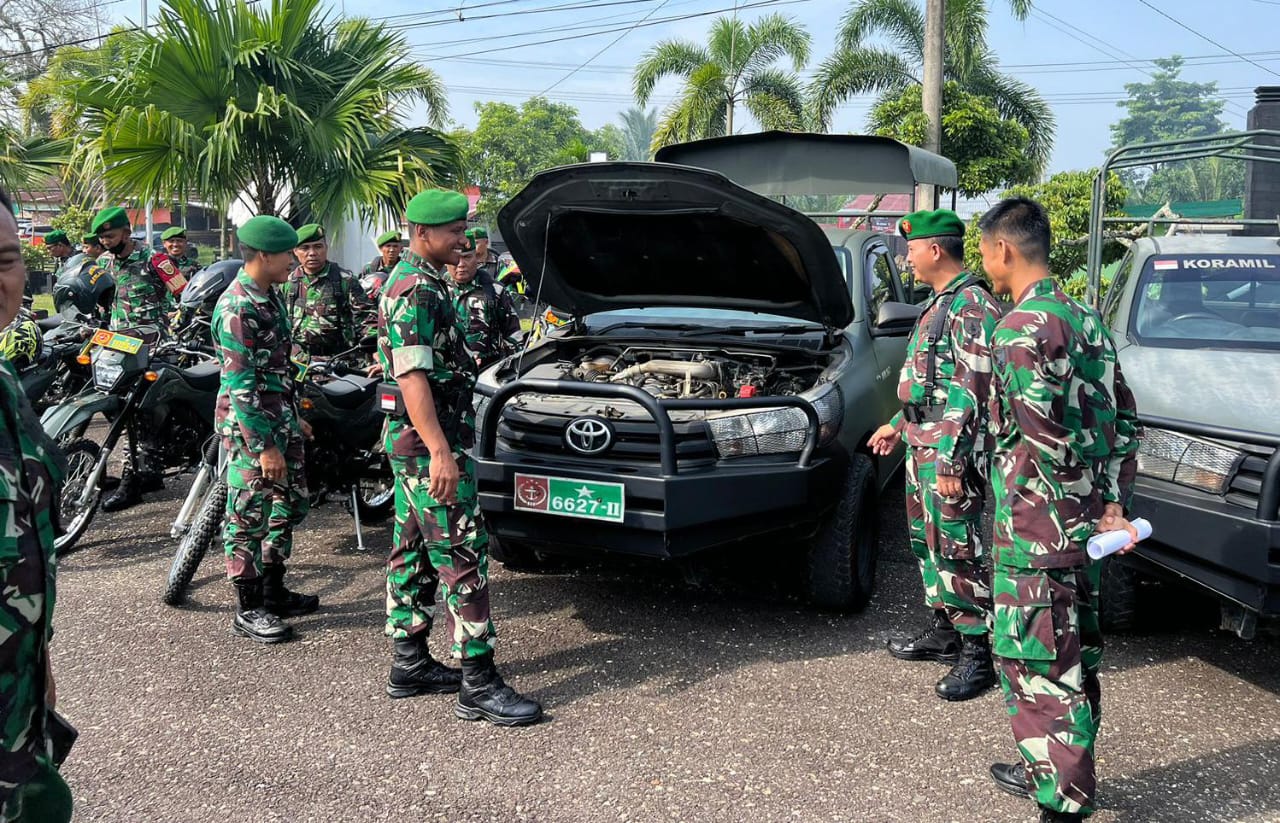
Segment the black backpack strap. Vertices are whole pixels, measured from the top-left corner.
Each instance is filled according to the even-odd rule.
[[[328,280],[334,291],[341,324],[349,326],[349,339],[354,339],[355,335],[354,321],[350,316],[348,296],[343,285],[342,271],[338,264],[329,261]]]
[[[937,311],[931,321],[926,335],[927,351],[925,391],[930,394],[936,386],[937,369],[936,344],[941,338],[951,307],[959,292],[971,285],[979,284],[985,288],[985,281],[975,276],[971,275],[939,298]]]

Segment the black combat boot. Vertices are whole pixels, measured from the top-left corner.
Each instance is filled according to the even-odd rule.
[[[997,680],[993,664],[989,639],[986,635],[963,635],[959,659],[948,674],[943,677],[935,686],[935,690],[939,697],[949,701],[964,701],[976,697],[996,684]]]
[[[392,698],[397,699],[426,694],[458,693],[462,679],[462,672],[437,661],[429,654],[425,633],[414,637],[394,639],[393,660],[386,688],[387,694]]]
[[[526,698],[507,685],[497,671],[491,653],[481,657],[467,658],[462,661],[462,679],[455,713],[457,717],[467,720],[488,720],[496,725],[511,727],[528,725],[537,722],[542,716],[542,708],[536,701]]]
[[[120,481],[115,490],[102,501],[101,508],[103,512],[112,512],[124,510],[139,504],[142,500],[139,476],[131,462],[126,459]]]
[[[931,660],[946,663],[955,663],[959,658],[961,643],[959,635],[944,611],[939,610],[934,612],[934,616],[930,626],[913,637],[900,637],[890,639],[887,644],[888,652],[897,659],[914,661]]]
[[[1070,813],[1057,811],[1044,807],[1040,807],[1040,815],[1039,819],[1040,823],[1082,823],[1084,817],[1082,813]]]
[[[282,562],[263,565],[264,595],[264,606],[267,611],[280,618],[301,616],[313,613],[319,608],[319,597],[290,591],[284,584],[286,566]]]
[[[1021,761],[1014,764],[997,763],[990,766],[990,773],[997,787],[1004,792],[1020,797],[1026,798],[1030,796],[1025,767]]]
[[[293,634],[292,627],[264,608],[264,586],[262,577],[249,580],[236,580],[234,584],[238,597],[239,609],[234,619],[232,628],[235,633],[261,643],[276,643],[290,639]]]

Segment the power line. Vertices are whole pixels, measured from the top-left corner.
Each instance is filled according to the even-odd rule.
[[[608,0],[604,2],[579,0],[570,3],[466,17],[460,16],[456,19],[422,20],[417,22],[391,23],[388,28],[400,31],[443,25],[454,25],[462,23],[520,16],[628,5],[657,2],[660,0]],[[371,18],[381,22],[387,22],[394,18]]]
[[[543,96],[585,68],[593,61],[614,46],[629,34],[640,24],[667,5],[670,0],[662,0],[661,4],[653,9],[635,25],[623,32],[619,36],[603,47],[580,65],[543,90],[538,96]]]
[[[1271,69],[1245,57],[1221,44],[1204,34],[1194,29],[1145,0],[1138,0],[1139,3],[1182,28],[1223,51],[1249,63],[1279,78],[1280,74]]]

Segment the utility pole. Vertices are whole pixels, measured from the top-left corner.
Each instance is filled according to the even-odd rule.
[[[149,200],[145,207],[145,245],[150,256],[153,248],[153,213],[152,204]],[[148,24],[148,11],[147,0],[141,0],[141,23],[143,31],[146,31]]]
[[[922,106],[927,122],[925,149],[940,154],[941,142],[941,133],[945,16],[945,0],[926,0],[924,59],[922,91]],[[935,187],[928,185],[917,186],[917,208],[935,208],[937,204],[937,195]]]

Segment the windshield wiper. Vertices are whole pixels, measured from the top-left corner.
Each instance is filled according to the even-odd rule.
[[[588,329],[587,333],[593,335],[600,335],[618,329],[631,328],[654,329],[681,331],[695,331],[704,329],[704,326],[691,324],[669,324],[634,321],[625,321],[608,325],[598,329]]]
[[[698,327],[697,331],[691,332],[689,336],[697,336],[723,334],[735,334],[744,335],[748,333],[759,334],[791,334],[818,333],[822,332],[822,327],[814,325],[800,325],[778,325],[774,326],[738,325],[719,327]]]

